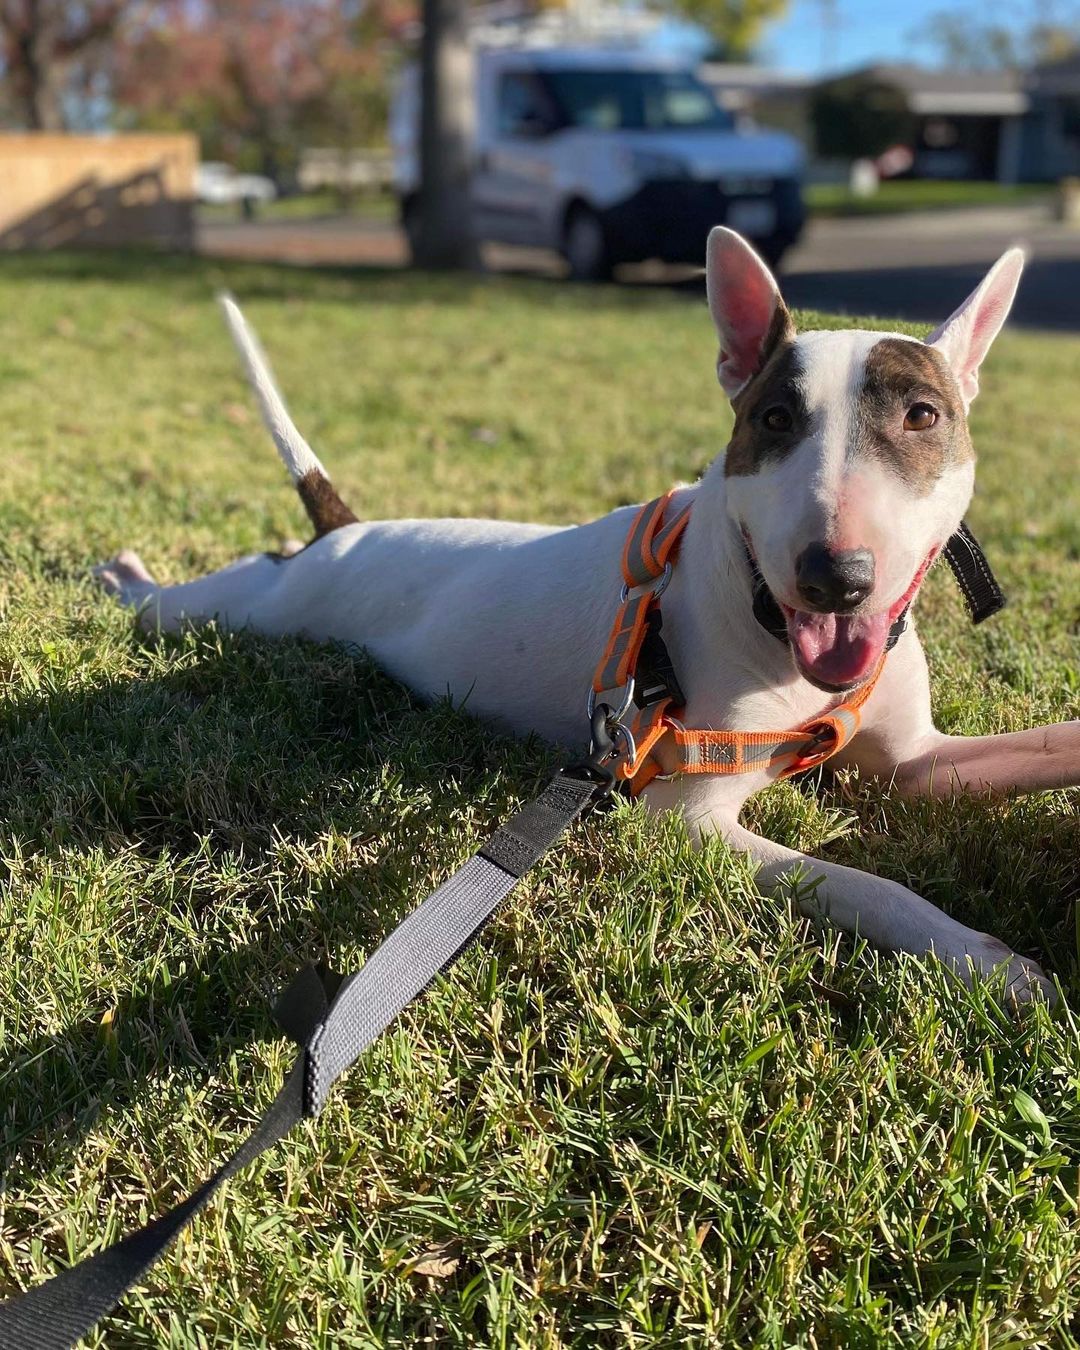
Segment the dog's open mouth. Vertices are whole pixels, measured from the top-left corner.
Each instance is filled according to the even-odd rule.
[[[831,691],[849,689],[870,676],[884,651],[892,623],[897,615],[891,609],[877,614],[854,616],[831,613],[811,613],[794,610],[782,605],[787,622],[790,643],[800,672],[814,683]]]
[[[811,682],[831,692],[851,689],[870,677],[883,655],[893,624],[912,602],[923,579],[938,550],[934,548],[920,567],[907,591],[887,610],[872,614],[813,613],[796,610],[780,602],[787,624],[790,643],[800,673]]]

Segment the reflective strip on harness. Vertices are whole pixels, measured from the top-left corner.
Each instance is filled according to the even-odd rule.
[[[631,589],[645,585],[660,576],[680,541],[690,514],[690,504],[674,512],[666,524],[664,518],[675,492],[671,490],[662,497],[645,504],[638,513],[628,534],[623,553],[622,568],[624,582]]]
[[[675,492],[670,492],[663,497],[646,504],[638,511],[630,528],[623,551],[622,572],[627,588],[626,597],[620,602],[604,653],[594,678],[593,687],[595,693],[623,688],[634,674],[646,634],[649,614],[657,600],[652,591],[633,592],[660,579],[678,544],[689,517],[689,505],[673,513],[665,524],[665,511]]]
[[[675,772],[729,775],[779,767],[779,777],[787,777],[815,767],[834,755],[854,737],[861,723],[861,708],[872,692],[882,669],[884,656],[873,675],[843,702],[815,719],[793,730],[756,732],[689,730],[677,725],[670,728],[676,761]],[[638,790],[636,778],[632,787]]]
[[[597,693],[623,687],[636,667],[641,647],[645,637],[647,616],[653,600],[652,594],[646,592],[636,596],[631,596],[619,608],[605,654],[594,681],[594,688]]]

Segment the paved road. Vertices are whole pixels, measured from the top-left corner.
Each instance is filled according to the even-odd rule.
[[[1010,244],[1024,242],[1032,254],[1012,320],[1027,326],[1080,331],[1080,228],[1068,228],[1051,221],[1043,207],[912,214],[879,218],[813,221],[801,243],[784,262],[784,291],[791,304],[832,311],[938,321],[976,284],[988,265]],[[320,220],[214,224],[201,228],[202,249],[220,256],[274,259],[298,263],[397,266],[406,260],[400,232],[388,224],[344,218]],[[493,248],[487,255],[488,265],[558,277],[561,269],[552,254]],[[701,289],[700,278],[649,267],[628,271],[631,285],[674,285],[694,293]]]
[[[867,315],[878,314],[937,321],[946,316],[951,305],[972,290],[990,263],[1012,244],[1024,243],[1031,255],[1010,321],[1033,327],[1080,330],[1080,231],[1049,220],[1045,209],[1026,208],[903,215],[880,219],[826,220],[812,222],[802,242],[785,261],[784,293],[794,305]]]

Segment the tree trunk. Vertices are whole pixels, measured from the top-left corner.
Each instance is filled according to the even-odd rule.
[[[62,67],[53,50],[54,36],[47,16],[40,14],[37,5],[31,5],[27,27],[16,41],[17,57],[11,78],[29,130],[53,132],[65,130],[65,121],[61,92]]]
[[[474,112],[473,64],[468,36],[467,0],[423,0],[423,32],[421,48],[421,94],[419,222],[412,260],[419,266],[435,269],[471,268],[478,264],[478,254],[472,228],[469,192],[471,140]]]

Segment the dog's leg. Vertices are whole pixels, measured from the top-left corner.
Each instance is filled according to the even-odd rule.
[[[946,735],[935,727],[931,716],[928,671],[924,654],[915,634],[906,634],[888,661],[879,684],[864,711],[863,728],[839,758],[839,763],[857,765],[861,771],[891,781],[903,794],[945,796],[958,792],[977,794],[1041,791],[1080,785],[1080,719],[1019,732],[979,736]]]
[[[821,861],[757,835],[740,824],[738,818],[744,795],[734,784],[726,798],[708,784],[676,779],[671,781],[654,780],[644,795],[650,810],[673,810],[682,815],[696,841],[716,834],[758,866],[758,883],[763,890],[789,893],[796,878],[795,895],[802,912],[860,936],[878,948],[921,955],[933,953],[970,984],[973,972],[985,978],[1002,966],[1009,994],[1020,1003],[1042,994],[1053,1003],[1055,991],[1036,963],[1015,953],[994,937],[967,927],[899,883],[838,864]]]
[[[94,568],[93,574],[106,591],[114,596],[123,604],[138,608],[150,594],[157,590],[156,584],[137,553],[131,550],[122,550],[115,558]]]
[[[137,610],[143,630],[176,631],[186,623],[202,623],[215,619],[228,629],[250,627],[273,635],[291,630],[286,623],[277,622],[277,607],[272,603],[280,590],[288,564],[267,554],[248,556],[225,568],[191,582],[173,586],[158,586],[137,555],[125,549],[114,559],[93,569],[98,581],[122,603]]]
[[[958,791],[977,794],[1039,791],[1080,785],[1080,719],[1019,732],[973,737],[954,736],[935,731],[927,735],[895,768],[893,776],[896,786],[905,794],[945,796]]]
[[[863,937],[876,947],[920,955],[933,953],[969,984],[974,972],[985,978],[1003,966],[1008,995],[1018,1002],[1027,1002],[1041,993],[1053,1004],[1056,992],[1036,963],[1011,951],[1006,945],[989,935],[966,927],[901,884],[837,864],[823,862],[758,836],[732,820],[720,820],[712,822],[731,846],[744,852],[759,865],[758,884],[775,892],[790,887],[793,873],[802,875],[796,891],[801,911]]]

